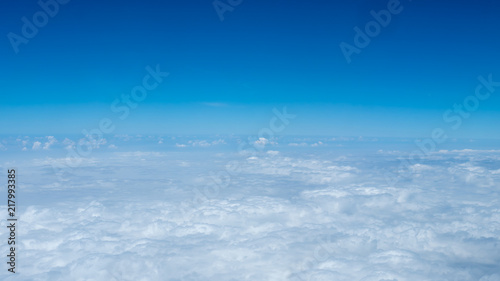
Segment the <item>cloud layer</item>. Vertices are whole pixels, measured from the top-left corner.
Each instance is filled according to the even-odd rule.
[[[496,150],[464,149],[441,150],[412,165],[397,184],[390,184],[383,175],[388,172],[395,172],[406,155],[402,147],[389,150],[374,145],[370,151],[356,149],[330,150],[310,145],[324,140],[302,140],[309,145],[299,151],[276,148],[249,155],[240,155],[234,151],[200,151],[195,147],[186,147],[179,151],[115,151],[97,152],[59,179],[50,166],[65,158],[36,155],[31,159],[3,162],[2,169],[14,164],[21,168],[19,274],[15,278],[4,271],[0,273],[2,280],[347,280],[464,280],[485,281],[500,280],[500,210],[499,206],[500,152]],[[5,237],[5,222],[1,221],[1,236]],[[229,164],[235,164],[239,169],[228,169]],[[0,250],[6,252],[7,248],[4,242]]]

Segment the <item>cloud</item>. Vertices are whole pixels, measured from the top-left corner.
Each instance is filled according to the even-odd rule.
[[[259,139],[255,141],[254,142],[254,146],[258,148],[263,148],[267,145],[275,145],[279,144],[277,142],[263,137],[259,137]]]
[[[304,143],[290,143],[287,145],[292,146],[307,146],[307,143],[303,142]]]
[[[23,205],[20,211],[19,250],[22,257],[19,264],[22,280],[316,280],[440,280],[487,281],[498,280],[500,257],[500,211],[498,207],[498,183],[500,179],[500,153],[479,151],[439,153],[412,164],[406,177],[393,187],[385,181],[384,173],[396,170],[400,166],[399,158],[405,158],[404,150],[390,143],[391,151],[398,150],[398,154],[379,152],[380,146],[373,144],[372,154],[356,150],[326,151],[315,149],[309,145],[300,152],[285,145],[283,150],[269,150],[244,158],[233,152],[202,153],[198,150],[153,151],[140,146],[130,147],[128,152],[96,151],[58,182],[51,165],[62,165],[71,159],[55,157],[52,149],[46,152],[52,156],[18,159],[16,165],[30,171],[30,177],[23,177]],[[222,175],[228,184],[218,186],[212,175]],[[17,280],[5,271],[0,273],[0,280]],[[6,235],[6,220],[0,220],[0,235]],[[226,169],[229,162],[237,162],[238,170]],[[3,165],[7,166],[14,160],[5,157]],[[7,243],[2,243],[0,251],[7,252]]]
[[[314,147],[320,146],[324,145],[324,143],[320,141],[317,142],[312,144],[311,146]]]
[[[270,150],[266,152],[268,154],[274,156],[279,154],[279,151],[276,151]]]
[[[44,144],[43,149],[46,150],[50,149],[50,148],[53,144],[57,143],[57,139],[55,137],[51,136],[47,136],[47,140],[49,140]]]
[[[38,141],[35,141],[32,147],[32,150],[37,150],[41,148],[42,143]]]
[[[186,143],[188,144],[180,144],[176,143],[176,147],[189,147],[187,146],[196,147],[210,147],[216,145],[226,144],[225,140],[223,139],[218,139],[216,140],[211,141],[207,140],[190,140]]]
[[[269,140],[265,138],[261,137],[259,139],[254,142],[257,145],[264,146],[269,143]]]
[[[198,146],[202,147],[206,147],[211,146],[211,144],[205,140],[200,140],[202,141],[189,141],[188,143],[195,147]]]
[[[101,145],[103,145],[107,144],[107,139],[105,138],[94,138],[90,135],[87,135],[87,138],[82,138],[77,142],[81,145],[84,146],[88,144],[91,144],[93,149],[100,148]]]
[[[67,150],[74,149],[75,147],[75,142],[67,138],[65,138],[62,143],[65,145],[65,149]]]

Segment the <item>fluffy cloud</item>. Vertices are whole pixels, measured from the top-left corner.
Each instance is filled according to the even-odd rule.
[[[51,149],[49,148],[58,141],[57,140],[55,137],[51,136],[47,136],[47,143],[46,141],[43,147],[44,151],[45,150]]]
[[[23,189],[19,225],[19,277],[0,272],[1,280],[347,280],[400,280],[432,280],[497,281],[500,275],[500,210],[498,206],[500,152],[470,151],[451,151],[430,155],[418,163],[413,163],[402,179],[394,186],[387,183],[383,173],[398,170],[400,158],[406,158],[402,148],[396,155],[374,147],[373,153],[355,150],[319,151],[308,146],[303,152],[276,149],[241,158],[236,152],[199,152],[191,145],[180,151],[140,151],[138,147],[131,148],[130,152],[97,151],[59,182],[50,166],[64,163],[66,158],[48,157],[20,160],[6,160],[2,167],[12,164],[30,171],[30,176],[22,178]],[[226,185],[220,187],[219,192],[207,194],[205,188],[218,184],[209,175],[227,173]],[[232,161],[238,164],[237,171],[227,172],[226,165]],[[5,236],[6,223],[4,219],[0,223],[0,235]],[[0,251],[7,252],[7,243],[1,243]]]
[[[223,139],[216,139],[216,140],[209,141],[211,140],[190,140],[186,143],[188,144],[180,144],[176,143],[175,146],[178,147],[186,147],[190,146],[195,147],[208,147],[216,145],[226,144],[225,140]]]
[[[32,150],[36,150],[40,149],[40,148],[42,144],[41,142],[37,141],[36,141],[33,143]]]
[[[75,142],[70,139],[66,138],[63,141],[63,143],[65,147],[66,150],[74,149],[75,145]]]

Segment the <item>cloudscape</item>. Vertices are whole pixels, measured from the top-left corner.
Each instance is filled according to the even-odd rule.
[[[500,122],[499,15],[500,3],[491,0],[463,1],[428,0],[282,1],[217,0],[213,1],[112,1],[39,0],[2,3],[2,63],[0,115],[0,176],[3,180],[0,223],[1,280],[135,280],[398,281],[429,280],[500,281]]]

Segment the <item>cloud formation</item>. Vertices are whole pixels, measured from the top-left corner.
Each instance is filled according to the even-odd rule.
[[[452,150],[433,154],[412,165],[410,172],[395,186],[388,184],[383,174],[398,168],[398,158],[405,158],[404,148],[385,150],[374,146],[372,153],[355,150],[322,151],[308,145],[303,152],[274,149],[244,157],[233,152],[201,152],[194,147],[171,151],[144,151],[140,150],[97,152],[59,181],[51,169],[52,163],[60,163],[64,158],[38,156],[16,162],[1,163],[3,168],[13,163],[31,173],[24,176],[20,227],[19,264],[21,274],[16,278],[0,272],[1,280],[356,280],[445,280],[484,281],[499,280],[500,211],[498,207],[500,171],[500,152],[485,150]],[[215,184],[209,174],[221,171],[230,160],[240,162],[238,171],[231,175],[229,184],[207,200],[194,200],[196,189]],[[5,221],[0,221],[0,234],[5,235]],[[0,247],[2,253],[7,250],[4,242]],[[309,144],[319,143],[312,139]]]

